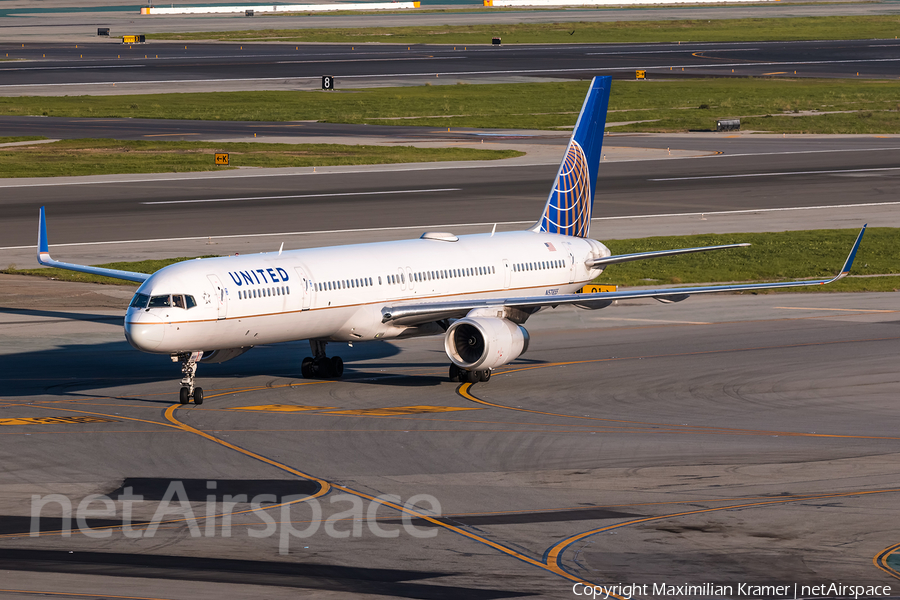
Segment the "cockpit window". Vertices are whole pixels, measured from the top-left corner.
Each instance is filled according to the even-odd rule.
[[[149,303],[148,308],[162,308],[171,306],[170,295],[161,295],[159,296],[152,296]]]
[[[130,307],[138,308],[141,309],[146,308],[149,300],[149,295],[140,293],[136,293],[130,304]]]
[[[172,300],[173,306],[180,308],[185,309],[185,301],[183,295],[178,294],[172,296]]]
[[[195,307],[197,304],[193,296],[189,295],[185,295],[184,297],[186,302],[185,308],[188,309]]]

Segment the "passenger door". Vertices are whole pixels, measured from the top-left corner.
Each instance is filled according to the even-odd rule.
[[[217,275],[211,274],[207,276],[216,291],[216,300],[218,312],[218,319],[221,320],[225,319],[227,315],[227,294],[225,289]]]
[[[573,283],[575,279],[575,259],[573,251],[569,242],[563,242],[567,255],[567,260],[569,269],[569,283]]]
[[[303,268],[299,267],[295,267],[295,271],[299,278],[299,282],[297,293],[302,294],[301,305],[302,310],[305,311],[310,309],[311,302],[312,288],[309,278]]]

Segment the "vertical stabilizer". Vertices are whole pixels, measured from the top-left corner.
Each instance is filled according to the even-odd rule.
[[[541,218],[531,230],[586,238],[589,234],[591,213],[600,159],[610,92],[611,76],[593,78],[557,176]]]

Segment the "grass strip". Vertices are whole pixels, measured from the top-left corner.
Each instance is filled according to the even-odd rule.
[[[611,266],[595,281],[622,286],[665,286],[714,282],[749,281],[768,281],[831,277],[841,268],[859,230],[809,230],[779,233],[751,233],[653,237],[611,241],[607,243],[614,255],[676,248],[749,242],[751,247],[640,261]],[[827,286],[782,290],[798,292],[898,291],[900,287],[900,259],[895,250],[900,228],[869,228],[854,263],[853,276]],[[59,280],[134,285],[129,282],[52,268],[21,269],[11,266],[2,273],[40,276]],[[135,262],[120,262],[98,265],[107,268],[150,273],[170,264],[191,258],[181,257],[171,259]]]
[[[840,269],[859,230],[813,230],[771,233],[746,233],[656,237],[608,241],[607,245],[614,255],[686,247],[693,247],[748,242],[750,247],[639,261],[611,266],[598,278],[597,282],[625,286],[663,286],[717,282],[771,281],[833,277]],[[817,286],[795,290],[801,292],[896,291],[900,286],[900,259],[895,250],[900,228],[868,228],[855,260],[851,277],[827,286]]]
[[[303,121],[451,127],[555,129],[573,126],[587,89],[587,82],[568,82],[429,86],[353,90],[290,92],[271,91],[113,96],[45,97],[0,97],[0,114],[111,118],[160,118],[235,121]],[[612,89],[608,122],[653,121],[617,127],[611,131],[675,131],[714,129],[716,118],[742,118],[742,129],[783,133],[900,133],[900,80],[773,79],[735,78],[654,80],[652,71],[649,81],[614,81]]]
[[[702,19],[691,20],[490,24],[389,27],[282,29],[176,33],[160,33],[148,35],[148,39],[168,40],[269,41],[339,43],[467,44],[471,45],[490,44],[492,37],[501,37],[504,43],[650,43],[654,42],[835,40],[893,38],[900,30],[900,16],[829,16],[824,17],[758,18],[710,20]]]
[[[0,136],[0,144],[8,143],[12,143],[26,141],[34,141],[47,139],[46,137],[40,136]]]
[[[524,155],[519,151],[457,148],[420,148],[409,146],[358,146],[331,144],[279,144],[169,141],[128,141],[105,139],[61,140],[46,144],[0,148],[0,177],[36,177],[111,174],[207,171],[243,167],[289,167],[401,163],[466,160],[491,160]],[[218,152],[229,153],[230,167],[216,167],[213,155]]]

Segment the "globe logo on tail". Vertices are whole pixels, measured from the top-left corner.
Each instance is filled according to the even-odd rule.
[[[589,234],[591,193],[590,176],[587,159],[581,145],[573,139],[571,140],[540,223],[540,229],[545,232],[578,237],[585,237]]]

